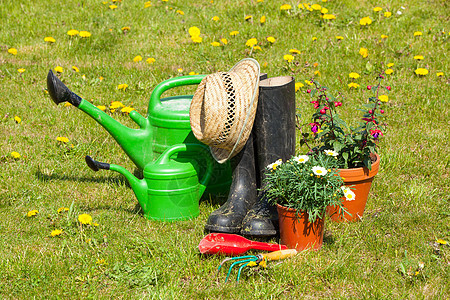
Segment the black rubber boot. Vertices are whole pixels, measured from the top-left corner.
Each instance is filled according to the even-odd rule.
[[[58,77],[54,75],[54,73],[50,70],[47,77],[47,88],[52,100],[57,104],[67,101],[76,107],[80,105],[82,98],[77,95],[64,85]]]
[[[295,154],[295,109],[295,82],[293,77],[287,76],[281,76],[260,81],[258,105],[252,133],[253,134],[255,155],[255,164],[258,182],[258,187],[262,188],[262,182],[265,177],[266,167],[280,158],[285,161]],[[241,234],[249,236],[269,237],[277,234],[278,222],[278,216],[276,207],[268,203],[264,193],[260,192],[256,203],[247,214],[243,221],[242,225]]]
[[[229,160],[233,171],[232,176],[232,182],[229,195],[227,201],[218,209],[211,213],[205,226],[205,230],[211,232],[240,233],[242,221],[252,206],[256,203],[257,195],[256,184],[255,163],[252,134],[250,134],[246,144],[239,154]]]

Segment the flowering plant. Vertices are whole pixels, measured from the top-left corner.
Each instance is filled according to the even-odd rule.
[[[298,215],[305,211],[308,214],[309,222],[313,222],[318,218],[323,218],[327,206],[336,206],[340,208],[342,213],[348,213],[342,205],[343,197],[349,200],[355,200],[355,195],[351,189],[343,185],[343,179],[338,175],[336,153],[332,150],[326,150],[315,154],[295,156],[285,162],[279,160],[267,166],[266,176],[264,180],[264,185],[265,195],[269,202],[291,208],[296,210]]]
[[[379,139],[383,134],[384,126],[380,121],[383,117],[384,112],[382,105],[389,100],[387,95],[380,95],[380,91],[391,91],[391,86],[381,86],[383,75],[378,75],[378,84],[366,88],[375,94],[368,98],[368,103],[363,105],[364,109],[358,109],[364,113],[357,127],[349,127],[340,117],[337,110],[343,105],[344,97],[340,92],[337,98],[331,94],[326,87],[321,86],[318,82],[311,80],[316,88],[308,91],[313,99],[311,102],[316,110],[312,116],[312,122],[307,124],[312,134],[307,133],[303,133],[303,138],[300,144],[306,144],[311,151],[316,153],[328,149],[332,149],[339,154],[337,160],[339,168],[347,168],[366,167],[371,170],[372,159],[377,152],[377,143]],[[315,147],[311,147],[308,143],[311,139],[315,143]]]

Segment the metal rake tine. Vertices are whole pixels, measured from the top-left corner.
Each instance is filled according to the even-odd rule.
[[[226,283],[231,273],[232,268],[236,265],[238,264],[247,263],[251,261],[255,261],[256,256],[252,256],[252,258],[242,260],[234,262],[235,263],[232,263],[227,274],[227,276],[225,282]]]
[[[239,268],[236,280],[236,282],[239,282],[239,280],[241,273],[242,269],[248,265],[249,263],[249,262],[253,262],[251,261],[255,262],[256,260],[253,259],[249,261],[248,263],[244,264],[241,266]]]

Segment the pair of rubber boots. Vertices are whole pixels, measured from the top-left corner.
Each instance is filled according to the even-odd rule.
[[[227,201],[218,209],[211,213],[205,226],[205,230],[211,232],[235,233],[248,236],[263,237],[277,236],[278,220],[278,215],[275,207],[268,202],[262,190],[263,182],[268,165],[279,159],[285,161],[295,154],[295,108],[295,82],[293,77],[285,76],[265,79],[262,77],[260,82],[258,104],[252,132],[244,148],[234,157],[230,161],[233,172],[230,190]]]

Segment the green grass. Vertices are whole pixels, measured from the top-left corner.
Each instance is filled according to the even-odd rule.
[[[280,12],[281,1],[197,1],[155,0],[152,7],[144,9],[144,1],[123,0],[114,11],[99,0],[73,1],[37,0],[33,1],[0,1],[0,133],[0,298],[208,298],[291,298],[446,299],[450,291],[450,247],[441,246],[439,252],[434,244],[439,238],[450,242],[449,201],[450,172],[449,131],[449,4],[445,1],[332,1],[322,3],[337,19],[324,25],[317,16],[298,9],[296,3],[287,1],[295,8],[290,13]],[[72,107],[55,106],[45,92],[47,71],[58,66],[65,68],[60,78],[74,91],[97,105],[108,105],[113,101],[121,101],[145,115],[151,90],[163,80],[193,71],[203,74],[229,69],[242,58],[250,55],[245,43],[251,37],[257,38],[262,50],[251,53],[269,76],[292,75],[300,83],[320,72],[316,79],[336,91],[343,91],[346,98],[343,108],[345,117],[356,123],[359,116],[355,109],[369,96],[364,86],[374,83],[375,76],[391,62],[395,64],[384,83],[393,87],[386,108],[388,129],[380,144],[381,169],[373,184],[363,223],[335,224],[326,219],[325,245],[319,252],[305,252],[280,264],[270,263],[267,270],[248,269],[238,285],[224,283],[224,272],[216,276],[216,269],[222,257],[200,257],[197,249],[207,217],[218,205],[219,199],[207,199],[200,204],[201,215],[194,220],[172,223],[148,221],[138,213],[137,202],[130,188],[120,175],[110,172],[93,173],[84,163],[85,154],[134,170],[133,164],[109,135],[86,115]],[[305,124],[312,109],[305,85],[295,94]],[[75,219],[82,213],[90,214],[99,227],[80,228]],[[201,28],[202,44],[192,44],[188,32],[190,26]],[[90,38],[69,37],[66,32],[71,29],[86,30],[93,34]],[[288,67],[283,57],[292,47],[302,51]],[[420,261],[426,266],[417,276],[402,276],[401,265],[408,271],[416,269]],[[358,72],[360,88],[349,90],[349,72]],[[376,5],[393,12],[390,18],[379,17],[373,10]],[[366,28],[359,26],[359,19],[369,15],[374,22]],[[127,116],[114,113],[115,118],[129,126],[133,124]],[[227,37],[228,45],[213,48],[210,43]],[[420,77],[413,73],[419,67],[427,68],[430,74]],[[172,94],[193,93],[193,87],[176,89]],[[59,145],[55,139],[60,136],[68,137],[70,145]],[[64,229],[62,236],[50,237],[52,229]],[[361,46],[369,50],[368,59],[358,54]],[[36,208],[40,213],[32,218],[26,217],[27,212]],[[58,214],[57,208],[73,206],[70,212]],[[116,89],[123,82],[130,86],[125,92]],[[56,44],[44,43],[47,36],[55,37]],[[277,38],[273,46],[265,40],[269,35]],[[132,62],[137,54],[145,58],[140,63]],[[258,23],[263,14],[268,18],[264,26]],[[241,32],[235,38],[228,35],[233,29]],[[157,60],[151,65],[144,62],[149,56]],[[11,157],[13,150],[22,155],[18,160]],[[8,54],[8,48],[17,48],[17,55]],[[414,55],[424,55],[424,61],[413,60]],[[123,26],[132,27],[126,35],[121,30]],[[245,15],[253,15],[252,22],[244,21]],[[71,66],[78,66],[80,73],[72,72]],[[23,119],[19,125],[14,120],[14,115]],[[413,37],[414,31],[421,31],[423,36]],[[216,23],[210,19],[216,15],[221,18]],[[20,67],[26,69],[22,76],[17,72]],[[381,34],[390,36],[382,41]]]

